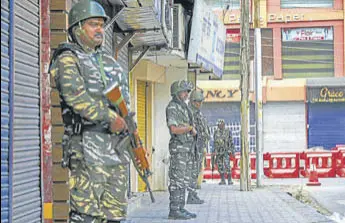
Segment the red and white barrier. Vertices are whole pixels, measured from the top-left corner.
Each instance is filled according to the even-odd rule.
[[[299,154],[297,153],[285,152],[287,153],[265,153],[264,156],[264,174],[269,178],[298,178],[299,176]]]

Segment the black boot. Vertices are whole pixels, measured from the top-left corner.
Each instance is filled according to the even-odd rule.
[[[198,216],[196,214],[192,213],[187,210],[183,208],[179,210],[181,211],[181,212],[185,214],[191,218],[195,218]]]
[[[223,172],[221,175],[220,173],[221,179],[221,183],[220,181],[219,185],[225,185],[226,184],[224,174]]]
[[[188,193],[187,204],[202,204],[205,202],[202,200],[198,197],[196,192],[192,191],[191,191]]]
[[[180,210],[181,208],[181,196],[182,190],[173,190],[175,191],[170,191],[170,209],[168,217],[169,219],[180,220],[187,220],[192,218],[187,215]]]
[[[191,217],[182,211],[180,210],[170,210],[169,213],[168,217],[169,219],[178,220],[188,220],[192,218],[193,217]]]
[[[233,185],[231,173],[228,173],[228,185]]]

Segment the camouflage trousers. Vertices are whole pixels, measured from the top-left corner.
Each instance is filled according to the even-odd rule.
[[[125,219],[127,211],[127,195],[128,169],[127,165],[105,166],[87,165],[83,161],[76,164],[76,168],[72,168],[69,182],[70,188],[70,206],[71,210],[70,221],[72,223],[82,223],[80,222],[89,223],[100,223],[107,222],[107,220],[120,220]]]
[[[169,200],[170,198],[170,210],[177,210],[185,206],[185,199],[186,189],[190,182],[192,166],[193,165],[192,158],[192,153],[188,152],[177,152],[175,153],[171,153],[170,156],[169,177],[170,179],[169,187],[168,187],[170,195]]]
[[[192,162],[191,175],[190,182],[188,186],[188,191],[195,191],[197,188],[199,173],[200,175],[202,164],[203,158],[202,154],[198,154],[197,156],[192,155]]]
[[[230,158],[228,153],[223,154],[219,155],[217,153],[217,164],[219,173],[222,174],[226,173],[231,175],[231,169],[230,162]]]

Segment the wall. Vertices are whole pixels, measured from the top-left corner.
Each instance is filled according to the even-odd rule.
[[[153,172],[152,180],[153,182],[153,190],[167,190],[168,176],[168,170],[169,164],[168,159],[169,155],[168,144],[170,139],[170,135],[166,123],[166,114],[165,109],[171,99],[170,92],[170,85],[176,80],[183,79],[187,79],[187,66],[185,67],[166,67],[166,80],[164,84],[155,84],[154,87],[154,109],[153,107],[154,126],[152,134],[153,134],[153,144],[155,151],[153,154],[152,166]]]

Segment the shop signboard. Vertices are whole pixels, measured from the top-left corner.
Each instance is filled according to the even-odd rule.
[[[226,30],[223,24],[219,19],[217,15],[213,12],[211,8],[206,5],[203,0],[195,1],[193,13],[191,32],[189,43],[188,56],[188,62],[197,64],[202,67],[202,68],[214,73],[216,76],[221,77],[223,73],[224,59],[225,44]]]
[[[345,87],[330,87],[325,86],[321,87],[316,87],[308,88],[307,92],[307,96],[308,102],[313,103],[330,103],[341,102],[345,102]]]
[[[333,40],[333,27],[315,27],[313,28],[282,28],[282,38],[283,42],[292,41],[312,41],[319,40],[317,41],[324,40]]]

